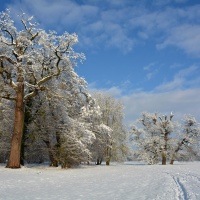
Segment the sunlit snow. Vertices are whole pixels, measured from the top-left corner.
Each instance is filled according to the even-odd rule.
[[[200,162],[180,163],[175,163],[173,166],[169,165],[164,166],[160,165],[146,165],[142,163],[129,162],[122,164],[111,164],[111,166],[97,166],[93,165],[70,169],[50,168],[43,165],[29,166],[18,169],[8,169],[3,166],[0,167],[0,200],[37,200],[94,200],[145,200],[196,200],[200,199]]]

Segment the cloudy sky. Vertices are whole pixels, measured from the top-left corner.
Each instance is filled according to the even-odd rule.
[[[41,27],[47,30],[56,30],[60,35],[65,31],[71,33],[76,32],[79,37],[79,43],[76,47],[76,50],[85,54],[86,58],[84,64],[79,64],[76,70],[80,76],[84,76],[88,83],[88,87],[91,91],[98,90],[107,91],[119,98],[123,101],[125,107],[126,123],[130,123],[140,116],[141,112],[145,111],[152,112],[159,112],[163,114],[169,114],[172,110],[178,119],[182,118],[184,114],[193,114],[200,122],[200,3],[196,0],[86,0],[1,0],[0,11],[10,7],[13,14],[17,14],[23,11],[29,15],[33,15],[40,24]]]

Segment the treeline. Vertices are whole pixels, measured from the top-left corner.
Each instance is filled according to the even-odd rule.
[[[78,76],[74,69],[78,61],[82,61],[85,57],[82,53],[78,53],[74,51],[73,46],[78,42],[78,38],[76,34],[70,34],[66,32],[59,37],[55,31],[47,32],[39,28],[37,23],[34,22],[32,17],[28,18],[23,13],[20,17],[22,30],[18,31],[14,21],[11,17],[9,9],[0,14],[0,121],[0,161],[3,162],[7,161],[7,167],[12,168],[18,168],[25,162],[41,162],[49,160],[51,166],[58,166],[59,164],[64,168],[84,162],[94,161],[99,165],[104,159],[108,166],[112,158],[114,160],[123,160],[128,151],[126,130],[123,125],[122,103],[109,96],[101,93],[95,94],[93,98],[88,92],[86,88],[86,81]]]
[[[50,165],[56,167],[60,164],[64,168],[80,164],[81,162],[88,163],[93,162],[99,165],[105,160],[107,165],[109,165],[111,160],[114,161],[121,161],[125,160],[128,152],[128,139],[126,130],[123,124],[123,107],[120,101],[107,94],[101,93],[95,93],[92,98],[88,93],[78,91],[72,94],[62,86],[61,88],[53,89],[54,85],[52,80],[50,85],[48,82],[48,88],[54,90],[55,96],[53,96],[47,93],[39,93],[38,96],[26,102],[25,109],[25,117],[22,142],[21,147],[20,161],[23,166],[26,163],[41,163],[49,161]],[[10,142],[12,138],[13,124],[14,102],[10,102],[6,100],[1,99],[0,108],[1,113],[0,114],[0,136],[1,140],[0,145],[0,162],[4,163],[9,159],[10,147]]]

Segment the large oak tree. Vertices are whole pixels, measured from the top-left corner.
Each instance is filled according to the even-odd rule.
[[[73,73],[74,69],[73,68],[75,59],[84,58],[84,54],[75,53],[72,47],[74,44],[78,42],[78,38],[76,34],[70,34],[66,32],[63,35],[59,36],[53,31],[47,32],[39,28],[37,24],[33,22],[33,17],[26,18],[24,13],[19,17],[23,28],[19,31],[16,27],[8,9],[0,14],[0,83],[1,90],[0,97],[6,99],[15,101],[15,108],[14,127],[12,137],[9,160],[6,167],[13,168],[20,168],[20,152],[23,133],[24,121],[24,106],[27,100],[36,96],[41,91],[45,92],[48,88],[46,83],[50,80],[59,76],[66,71],[70,71]]]

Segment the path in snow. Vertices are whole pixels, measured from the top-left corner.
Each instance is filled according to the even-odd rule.
[[[195,162],[191,163],[177,163],[173,166],[169,165],[164,166],[160,165],[152,166],[135,163],[129,163],[106,166],[85,166],[80,168],[63,170],[58,168],[48,168],[43,166],[31,167],[26,167],[15,170],[0,167],[0,200],[72,200],[200,200],[200,162]]]

